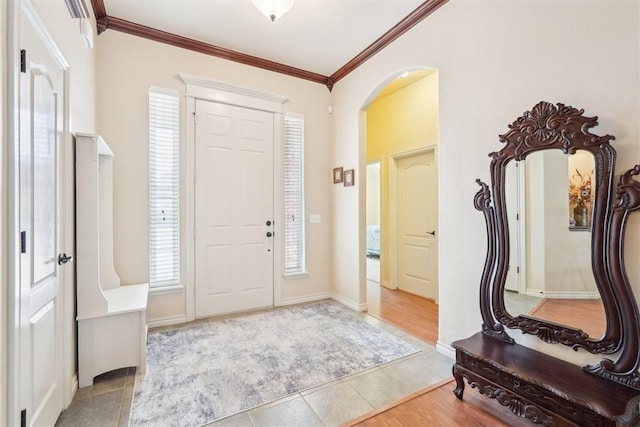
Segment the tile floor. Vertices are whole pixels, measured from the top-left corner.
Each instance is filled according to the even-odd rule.
[[[365,313],[356,313],[364,320],[410,343],[423,351],[402,359],[311,389],[215,422],[209,425],[215,427],[288,427],[338,426],[373,410],[389,404],[405,396],[450,377],[453,360],[435,351],[434,347],[417,339],[390,325]],[[85,426],[111,426],[118,427],[127,426],[133,392],[134,367],[111,372],[97,378],[93,386],[79,390],[69,408],[62,413],[56,427]]]

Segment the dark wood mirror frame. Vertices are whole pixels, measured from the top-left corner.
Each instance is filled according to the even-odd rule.
[[[490,154],[491,187],[477,179],[481,188],[474,198],[474,206],[484,214],[488,238],[486,259],[480,285],[480,308],[483,321],[482,333],[453,344],[456,349],[456,363],[453,370],[458,385],[454,393],[461,399],[464,388],[463,376],[467,378],[472,387],[478,387],[480,392],[498,400],[514,412],[536,423],[555,425],[554,414],[582,425],[606,425],[612,422],[624,425],[637,421],[640,396],[640,347],[640,315],[625,269],[623,252],[625,231],[628,214],[640,209],[640,183],[633,178],[640,174],[640,164],[622,174],[616,187],[613,176],[617,154],[609,142],[615,138],[610,135],[599,136],[589,131],[598,124],[597,118],[583,115],[584,111],[559,103],[540,102],[509,125],[509,131],[499,137],[506,144],[501,150]],[[560,150],[566,154],[574,154],[578,149],[592,153],[595,161],[595,199],[592,216],[591,263],[594,278],[604,306],[606,325],[603,337],[594,338],[579,329],[524,315],[513,316],[506,310],[504,294],[510,254],[505,194],[505,170],[508,162],[524,160],[529,154],[543,150]],[[577,351],[580,347],[594,354],[617,354],[617,360],[604,359],[594,366],[579,367],[517,344],[506,332],[505,327],[535,335],[547,343],[568,345]],[[614,398],[600,397],[601,394],[617,396]],[[584,393],[578,389],[596,389]],[[526,361],[534,366],[522,366]]]

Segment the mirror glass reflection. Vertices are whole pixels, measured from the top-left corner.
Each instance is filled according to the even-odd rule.
[[[604,335],[605,325],[604,310],[591,268],[591,211],[593,206],[594,160],[590,152],[580,151],[573,155],[566,155],[558,150],[545,150],[532,153],[522,162],[511,161],[506,167],[505,194],[510,238],[510,263],[505,288],[505,307],[512,316],[526,315],[584,330],[594,340]]]

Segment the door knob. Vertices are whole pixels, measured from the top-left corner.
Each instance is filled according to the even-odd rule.
[[[435,230],[431,232],[426,232],[426,233],[431,235],[435,237]]]
[[[65,253],[62,253],[58,255],[58,265],[66,264],[67,263],[73,261],[73,256],[69,256]]]
[[[272,225],[272,221],[271,220],[267,220],[266,222],[266,226],[270,226]]]
[[[273,235],[273,233],[269,231],[266,233],[267,238],[268,237],[272,237]]]

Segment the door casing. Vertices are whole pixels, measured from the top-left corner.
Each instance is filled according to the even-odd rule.
[[[392,286],[393,289],[398,289],[398,284],[397,280],[398,274],[398,268],[397,263],[399,250],[398,246],[399,236],[399,232],[397,223],[398,213],[398,196],[397,192],[398,178],[398,161],[404,158],[425,153],[433,152],[436,166],[438,165],[437,146],[432,145],[417,149],[396,153],[390,156],[389,169],[389,236],[389,277],[393,279]],[[438,303],[439,297],[439,290],[436,286],[435,302]],[[439,194],[435,194],[435,199],[437,204]],[[439,264],[438,259],[435,259],[435,265]],[[435,244],[439,247],[439,238]],[[438,228],[436,225],[436,233],[438,233]],[[436,181],[436,189],[439,187]],[[438,211],[436,206],[436,216]]]
[[[180,73],[178,77],[186,84],[184,132],[186,144],[184,156],[181,156],[181,166],[184,165],[185,175],[184,196],[184,232],[184,254],[183,283],[186,283],[186,321],[195,320],[195,125],[196,99],[210,101],[269,112],[273,112],[274,128],[273,166],[274,182],[274,243],[273,268],[274,282],[274,306],[281,305],[282,254],[284,249],[281,228],[284,223],[283,213],[282,172],[282,152],[284,103],[288,100],[284,96],[231,85],[207,78],[184,73]]]
[[[49,52],[63,72],[63,88],[62,121],[59,138],[58,159],[58,178],[60,182],[59,189],[58,216],[61,220],[58,236],[58,251],[62,248],[69,253],[73,253],[74,244],[73,219],[73,178],[72,141],[70,130],[69,64],[35,9],[29,0],[8,0],[6,7],[7,14],[6,105],[7,163],[7,181],[6,185],[7,223],[6,243],[7,319],[6,331],[7,347],[7,378],[3,383],[6,387],[6,419],[0,419],[0,423],[11,425],[20,425],[19,375],[20,371],[20,306],[15,302],[20,300],[20,259],[19,243],[20,239],[19,196],[19,163],[20,65],[20,14],[24,14]],[[75,367],[74,315],[74,277],[70,268],[59,269],[60,296],[63,321],[62,326],[62,366],[63,408],[68,407],[77,388],[77,377]]]

